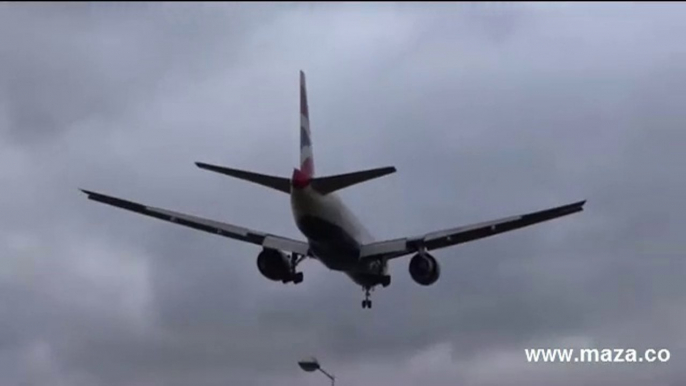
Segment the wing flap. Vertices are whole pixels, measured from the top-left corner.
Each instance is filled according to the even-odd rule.
[[[230,224],[186,214],[164,209],[147,206],[142,204],[86,190],[81,189],[91,200],[162,220],[198,230],[265,247],[274,248],[304,255],[308,255],[309,247],[307,243],[289,238],[269,234]]]
[[[489,222],[454,229],[448,231],[431,233],[425,236],[424,243],[427,249],[436,249],[467,242],[503,233],[551,220],[578,212],[582,211],[585,201],[580,201],[575,203],[541,211],[531,213],[520,216],[514,216]]]
[[[495,220],[430,233],[420,236],[383,241],[365,245],[361,249],[361,258],[374,258],[383,257],[389,259],[403,256],[417,251],[422,247],[428,250],[433,250],[447,247],[496,235],[583,211],[586,200],[518,216],[512,216]]]

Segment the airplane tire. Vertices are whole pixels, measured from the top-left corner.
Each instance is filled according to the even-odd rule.
[[[303,273],[301,272],[295,273],[293,280],[294,284],[298,284],[302,282],[303,280]]]

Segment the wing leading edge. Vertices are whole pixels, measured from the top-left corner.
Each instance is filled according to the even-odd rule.
[[[447,247],[496,235],[583,211],[586,200],[522,215],[503,218],[492,221],[474,224],[425,234],[421,236],[402,238],[371,243],[363,246],[361,250],[361,258],[366,259],[386,258],[391,259],[414,253],[424,248],[428,251]]]
[[[117,198],[94,192],[81,189],[91,200],[106,204],[169,222],[181,225],[195,229],[269,248],[277,249],[306,256],[309,255],[309,245],[305,242],[284,237],[265,233],[238,226],[159,208],[152,207],[130,201]]]

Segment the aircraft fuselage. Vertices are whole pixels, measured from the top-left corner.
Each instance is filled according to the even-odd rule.
[[[297,227],[307,239],[314,257],[320,261],[329,269],[344,272],[357,284],[370,287],[379,284],[380,277],[388,272],[386,264],[376,267],[371,267],[360,262],[360,246],[373,241],[373,237],[363,226],[353,213],[349,210],[334,192],[323,196],[308,186],[303,188],[292,188],[291,197],[291,204],[293,216]]]

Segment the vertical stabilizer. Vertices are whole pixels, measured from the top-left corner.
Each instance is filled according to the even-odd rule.
[[[305,76],[304,72],[300,70],[300,172],[308,178],[308,179],[314,177],[314,164],[311,137],[309,114]]]

